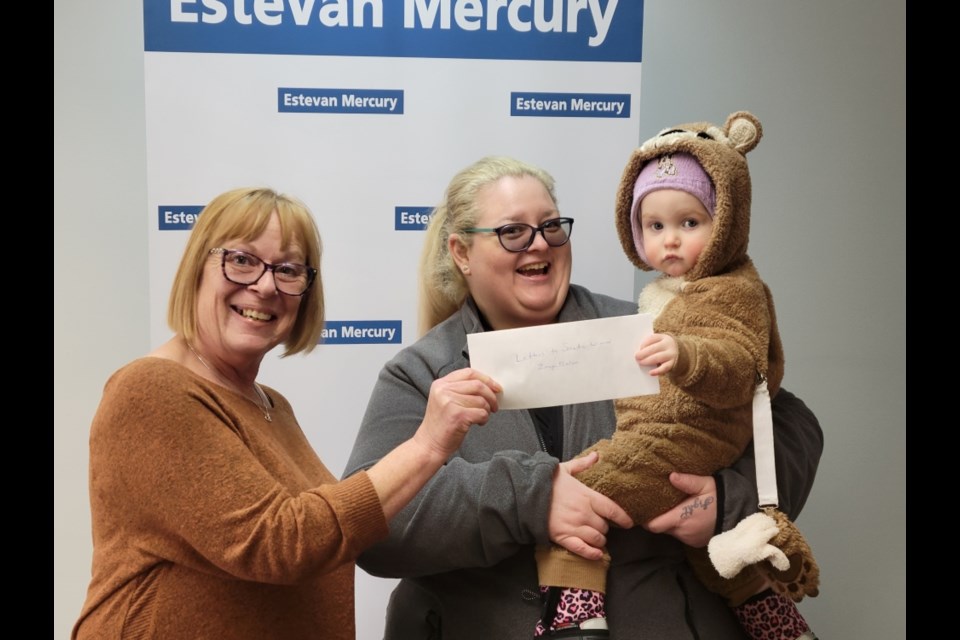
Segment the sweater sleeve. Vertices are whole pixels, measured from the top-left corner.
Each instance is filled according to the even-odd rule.
[[[683,293],[682,312],[663,313],[661,331],[673,335],[677,342],[679,353],[677,365],[669,374],[671,382],[709,406],[722,409],[740,406],[751,401],[758,373],[767,374],[768,348],[772,320],[764,287],[760,280],[734,275],[725,275],[687,283]],[[780,379],[770,381],[771,389],[778,388]]]
[[[468,567],[490,566],[515,553],[520,545],[547,541],[547,523],[552,475],[559,462],[544,453],[529,454],[515,449],[507,449],[472,462],[459,455],[450,459],[408,505],[390,522],[390,538],[361,554],[357,564],[372,575],[399,578],[427,575]],[[374,389],[345,472],[345,478],[371,466],[400,442],[412,436],[423,419],[431,381],[449,372],[446,368],[434,372],[414,346],[402,353],[382,369]],[[517,418],[521,412],[500,412],[495,420],[509,419],[503,414],[512,413]],[[486,430],[492,429],[492,422],[475,429]],[[466,438],[477,437],[473,430]]]
[[[221,395],[173,363],[151,358],[130,365],[109,380],[91,432],[91,497],[95,517],[104,516],[93,526],[112,527],[143,553],[202,571],[221,573],[241,579],[276,584],[291,584],[332,570],[355,559],[360,550],[386,535],[386,524],[374,487],[365,474],[338,484],[311,450],[285,400],[278,404],[270,436],[259,437],[244,421],[250,407],[236,405],[241,398]]]

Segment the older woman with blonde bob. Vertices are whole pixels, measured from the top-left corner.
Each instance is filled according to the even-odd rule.
[[[90,432],[90,489],[94,547],[93,574],[84,608],[73,632],[73,638],[354,638],[354,559],[365,548],[387,536],[388,522],[457,448],[471,425],[484,423],[496,408],[497,383],[471,370],[460,370],[436,381],[419,428],[369,470],[339,483],[313,451],[283,394],[256,381],[261,361],[268,352],[282,344],[284,356],[312,351],[323,327],[323,289],[320,275],[321,243],[315,223],[305,204],[267,189],[237,189],[218,196],[204,209],[188,241],[171,292],[167,321],[176,335],[155,350],[121,368],[108,381]]]

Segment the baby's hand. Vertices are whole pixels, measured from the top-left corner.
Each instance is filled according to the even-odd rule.
[[[635,355],[636,361],[642,366],[654,366],[649,375],[656,376],[664,375],[673,369],[676,364],[678,356],[678,347],[675,339],[667,334],[652,334],[644,339],[641,343],[640,348]]]

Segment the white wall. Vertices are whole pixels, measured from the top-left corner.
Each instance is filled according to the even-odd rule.
[[[906,368],[905,159],[906,76],[905,4],[897,0],[770,2],[762,0],[648,1],[645,7],[643,71],[640,120],[643,140],[667,126],[699,119],[718,122],[741,108],[753,112],[764,125],[764,137],[749,157],[754,188],[750,253],[773,292],[786,356],[785,387],[800,395],[816,413],[825,432],[825,447],[814,491],[798,523],[813,547],[822,571],[822,594],[799,605],[821,638],[903,638],[906,634],[906,387],[902,375]]]
[[[763,121],[765,137],[749,157],[755,184],[751,254],[774,293],[787,357],[786,386],[806,400],[822,422],[827,442],[816,486],[800,522],[822,566],[822,593],[800,606],[822,638],[903,638],[906,633],[906,545],[905,383],[894,376],[905,368],[905,26],[905,4],[894,0],[771,2],[763,0],[646,0],[640,140],[668,125],[704,119],[719,123],[732,111],[749,109]],[[54,638],[66,638],[83,602],[91,554],[86,476],[88,428],[106,378],[118,366],[148,351],[146,174],[141,3],[117,0],[89,3],[55,0],[55,133],[54,608]]]
[[[107,0],[93,3],[55,0],[54,174],[55,238],[54,261],[54,638],[66,639],[82,605],[90,572],[91,545],[87,488],[87,431],[107,376],[120,365],[148,351],[146,175],[142,15],[141,3],[129,0]]]

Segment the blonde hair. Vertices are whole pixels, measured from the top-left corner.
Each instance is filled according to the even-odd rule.
[[[481,159],[457,173],[451,180],[441,203],[435,208],[428,226],[420,261],[419,302],[418,317],[421,336],[451,315],[463,304],[468,292],[467,283],[449,252],[448,241],[451,234],[457,234],[463,244],[469,246],[473,240],[463,230],[475,226],[481,213],[476,205],[477,196],[483,188],[505,177],[517,177],[530,176],[540,181],[556,205],[555,184],[551,175],[541,169],[510,157],[490,156]]]
[[[192,344],[197,336],[197,294],[206,262],[210,259],[210,250],[222,246],[224,241],[237,240],[250,241],[260,236],[267,226],[273,213],[277,213],[281,229],[282,251],[294,245],[303,250],[305,264],[319,269],[314,283],[302,297],[295,324],[285,343],[284,356],[311,351],[317,344],[323,327],[324,315],[323,287],[320,270],[321,240],[313,217],[306,205],[294,198],[265,188],[239,188],[218,195],[202,210],[185,247],[171,290],[168,307],[167,321],[170,328]]]

